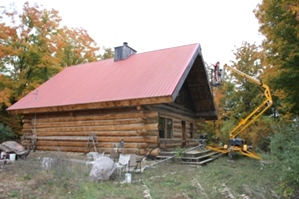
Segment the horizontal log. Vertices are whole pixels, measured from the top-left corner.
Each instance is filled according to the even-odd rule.
[[[166,143],[168,144],[164,143],[161,143],[160,146],[162,148],[166,148],[170,147],[171,148],[178,147],[182,146],[182,143]],[[188,144],[185,145],[188,146]]]
[[[86,140],[85,142],[79,141],[37,141],[36,144],[36,146],[52,146],[59,147],[63,146],[68,147],[86,147],[88,142]],[[148,147],[148,144],[144,143],[124,143],[124,148],[131,148],[144,149]],[[119,143],[110,143],[104,142],[106,143],[100,142],[97,144],[99,145],[98,148],[113,148]]]
[[[150,153],[147,155],[154,156],[158,156],[160,152],[160,148],[156,148],[154,149],[148,152]]]
[[[182,129],[182,125],[180,124],[175,125],[174,123],[173,128],[174,129]]]
[[[160,113],[160,117],[163,117],[175,119],[182,121],[190,122],[192,123],[196,123],[196,119],[194,118],[189,117],[178,114],[165,111],[161,110]]]
[[[26,118],[25,120],[25,117],[22,121],[22,123],[26,123],[31,124],[32,120],[32,118],[28,119],[30,118]]]
[[[100,126],[96,126],[86,127],[88,126],[82,127],[65,127],[41,128],[43,129],[40,128],[36,131],[41,132],[58,132],[77,131],[84,131],[88,132],[99,131],[109,131],[120,130],[124,131],[129,130],[158,130],[158,125],[157,123],[155,124],[144,124],[146,125],[140,124],[122,125],[118,125]]]
[[[181,143],[185,140],[179,139],[161,139],[160,137],[160,143]],[[184,141],[188,141],[190,140],[186,140]]]
[[[21,133],[22,131],[22,134],[28,133],[30,133],[34,132],[30,129],[22,129]]]
[[[139,135],[142,136],[157,136],[158,135],[158,131],[156,130],[148,130],[144,132],[139,132]]]
[[[119,125],[138,124],[144,124],[142,120],[143,119],[136,119],[132,118],[134,119],[113,120],[102,120],[84,121],[80,121],[62,122],[58,122],[38,123],[36,124],[36,128],[47,128],[55,126],[56,127],[71,127],[92,126],[96,126]],[[24,124],[24,127],[32,127],[32,125],[30,124]]]
[[[139,137],[123,137],[124,142],[133,142],[137,143],[135,142],[142,143],[157,143],[159,138],[157,137],[159,136],[141,136]],[[113,137],[101,137],[100,141],[105,142],[118,142],[120,141],[119,139],[121,138]]]
[[[74,132],[76,131],[70,132],[71,131],[65,132],[38,132],[37,130],[36,135],[39,136],[63,136],[89,136],[90,133],[96,133],[98,137],[103,136],[116,136],[120,137],[127,136],[156,136],[158,135],[157,131],[138,130],[134,131],[94,131],[90,132],[82,131]],[[22,131],[23,135],[25,133],[33,133],[33,129],[27,130],[23,129]]]
[[[182,138],[182,132],[173,132],[173,137],[178,138]]]
[[[157,148],[159,144],[157,143],[148,143],[148,148],[153,149],[153,148]]]
[[[137,118],[141,119],[146,118],[158,118],[158,113],[155,111],[152,111],[148,112],[144,112],[146,113],[140,112],[124,113],[120,113],[114,114],[116,113],[107,114],[87,115],[80,115],[80,113],[76,113],[78,114],[74,117],[72,116],[61,116],[57,115],[50,118],[46,118],[41,116],[37,116],[37,123],[44,123],[61,122],[80,121],[85,121],[92,120],[90,121],[97,120],[107,120],[126,119]],[[34,122],[34,118],[33,117],[32,122]]]
[[[95,133],[98,137],[105,136],[117,136],[121,137],[126,136],[137,136],[139,135],[138,131],[134,130],[135,131],[95,131],[89,132],[85,131],[81,131],[75,132],[77,131],[55,132],[49,132],[37,131],[37,135],[40,136],[84,136],[88,137],[90,133]]]
[[[46,146],[39,146],[35,149],[38,151],[53,151],[70,152],[79,152],[84,153],[86,152],[85,148],[79,147],[64,147]],[[136,149],[131,148],[127,149],[123,149],[125,150],[123,152],[126,154],[132,154],[145,155],[149,150],[150,149],[146,150],[142,149]],[[111,150],[115,150],[112,148],[103,148],[105,149],[100,149],[99,152],[102,153],[104,152],[106,155],[110,154]],[[94,150],[89,150],[91,151],[86,151],[89,152],[94,152]]]
[[[146,143],[158,143],[159,138],[158,137],[158,136],[137,136],[135,137],[125,137],[121,138],[117,137],[104,137],[98,138],[98,141],[101,142],[113,142],[118,143],[122,138],[125,142]],[[34,136],[28,138],[30,138],[37,139],[38,141],[41,140],[46,140],[51,141],[49,140],[56,141],[60,141],[58,140],[65,141],[77,141],[88,140],[88,137],[84,136],[39,136],[33,137]]]

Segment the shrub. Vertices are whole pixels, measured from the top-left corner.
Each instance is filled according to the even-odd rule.
[[[2,142],[13,139],[16,137],[11,128],[0,123],[0,142]]]
[[[280,168],[282,181],[281,190],[285,196],[288,195],[294,195],[296,191],[296,187],[299,187],[299,177],[298,179],[299,171],[299,155],[298,157],[299,151],[299,122],[295,122],[289,123],[282,122],[280,123],[273,124],[274,135],[269,139],[271,140],[270,145],[270,149],[271,153],[274,157],[276,162],[276,166]],[[291,190],[290,187],[294,187]]]

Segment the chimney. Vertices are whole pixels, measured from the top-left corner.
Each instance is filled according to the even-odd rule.
[[[128,46],[128,44],[129,43],[125,42],[124,41],[123,46],[115,47],[114,50],[114,61],[118,61],[127,59],[130,55],[135,54],[136,54],[137,51]]]

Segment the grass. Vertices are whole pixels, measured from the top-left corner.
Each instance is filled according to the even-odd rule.
[[[89,171],[85,165],[64,160],[56,154],[55,158],[59,159],[51,169],[46,170],[41,168],[41,159],[33,158],[30,154],[26,160],[19,160],[11,165],[7,165],[5,169],[0,172],[4,185],[1,195],[6,196],[3,198],[27,198],[33,199],[37,198],[88,199],[112,199],[116,198],[127,199],[138,199],[142,198],[157,199],[180,199],[203,198],[207,199],[240,198],[255,198],[260,199],[275,198],[279,198],[275,192],[281,183],[279,179],[279,171],[275,171],[275,168],[270,165],[262,166],[260,162],[243,156],[237,156],[237,159],[233,161],[228,161],[227,157],[222,157],[214,161],[203,166],[195,166],[178,164],[171,161],[159,164],[153,168],[149,168],[140,174],[132,174],[132,184],[122,183],[117,179],[96,183],[92,183],[88,181]]]

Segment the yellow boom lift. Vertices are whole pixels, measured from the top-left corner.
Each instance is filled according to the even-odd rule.
[[[218,78],[224,77],[224,73],[226,68],[227,68],[232,71],[245,78],[251,82],[259,86],[259,88],[263,93],[265,97],[265,100],[253,111],[245,118],[240,121],[237,126],[230,131],[230,138],[228,146],[227,144],[226,144],[220,147],[216,146],[207,146],[208,149],[215,151],[220,152],[224,154],[228,154],[231,159],[234,152],[238,152],[245,156],[260,160],[260,156],[250,150],[248,146],[244,140],[238,137],[246,128],[260,117],[266,110],[270,108],[273,103],[269,87],[258,80],[236,69],[225,64],[222,71],[218,74],[222,76]],[[212,82],[212,85],[216,87],[215,82]],[[218,86],[221,83],[217,82]]]

